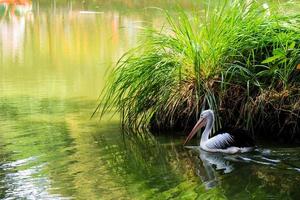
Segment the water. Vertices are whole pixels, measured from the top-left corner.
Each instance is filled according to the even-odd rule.
[[[96,105],[96,100],[105,82],[105,72],[128,49],[136,44],[140,25],[148,24],[158,28],[164,21],[161,11],[150,8],[159,6],[165,8],[177,7],[175,1],[113,1],[24,1],[23,5],[10,6],[0,3],[0,146],[0,199],[218,199],[299,199],[300,195],[298,184],[300,180],[300,149],[260,146],[257,151],[249,154],[231,156],[201,152],[196,147],[182,148],[182,139],[164,136],[152,137],[145,135],[138,137],[128,134],[121,134],[118,118],[106,119],[100,123],[97,119],[90,119],[91,114]],[[185,9],[192,9],[200,5],[199,1],[180,1]]]

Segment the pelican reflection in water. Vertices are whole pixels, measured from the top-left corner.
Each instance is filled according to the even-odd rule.
[[[197,174],[201,179],[202,183],[205,185],[206,189],[209,189],[214,187],[218,185],[219,180],[218,179],[218,170],[223,172],[224,173],[229,173],[233,171],[234,167],[232,163],[224,158],[224,155],[220,153],[212,153],[204,151],[200,149],[197,149],[199,152],[200,163],[197,167]]]
[[[273,168],[277,168],[289,170],[293,170],[300,171],[298,166],[294,166],[289,163],[279,159],[281,152],[272,151],[268,149],[256,149],[254,152],[246,154],[234,154],[218,153],[220,152],[214,153],[205,151],[196,147],[190,147],[186,147],[200,155],[198,161],[196,168],[196,172],[199,177],[204,185],[205,185],[206,189],[210,189],[217,186],[219,183],[219,177],[223,174],[227,174],[233,172],[237,168],[246,167],[249,165],[262,165],[269,166]]]

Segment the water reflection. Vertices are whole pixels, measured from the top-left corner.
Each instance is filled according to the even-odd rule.
[[[261,196],[267,195],[270,198],[276,198],[280,199],[289,193],[288,198],[293,199],[299,195],[299,193],[291,183],[299,180],[299,166],[300,162],[299,155],[299,150],[295,149],[258,149],[254,152],[245,154],[230,155],[219,153],[212,153],[203,151],[196,147],[188,147],[193,152],[194,156],[199,155],[195,158],[194,166],[197,174],[207,190],[220,187],[226,189],[225,194],[226,196],[239,198],[244,195],[257,194]],[[268,191],[272,191],[275,193],[265,193],[266,189]],[[286,179],[292,180],[286,183]],[[247,188],[247,191],[243,191],[243,188]],[[257,186],[263,187],[258,190]],[[289,188],[288,191],[285,189]]]
[[[104,122],[99,126],[98,121],[89,120],[90,112],[94,106],[90,103],[79,99],[29,98],[20,97],[0,99],[0,108],[4,110],[0,114],[0,197],[5,198],[20,198],[34,196],[38,198],[76,198],[83,199],[87,196],[92,199],[204,199],[249,198],[253,195],[258,195],[262,198],[280,198],[284,196],[294,198],[299,195],[295,183],[299,181],[299,172],[295,170],[300,168],[299,149],[273,149],[267,150],[261,149],[250,154],[234,155],[215,154],[202,151],[197,148],[186,149],[182,146],[180,138],[173,138],[160,136],[154,137],[146,133],[137,135],[131,133],[122,135],[117,121]]]
[[[84,112],[86,108],[88,110],[93,107],[89,102],[73,100],[68,101],[57,99],[40,99],[30,98],[26,99],[20,97],[18,98],[10,98],[0,99],[0,108],[6,108],[0,115],[0,125],[1,139],[0,152],[10,152],[10,155],[3,154],[0,158],[0,168],[1,180],[0,189],[4,192],[0,194],[5,198],[19,199],[32,197],[40,199],[73,196],[75,186],[73,185],[74,175],[69,175],[69,167],[76,163],[76,159],[71,158],[75,152],[75,141],[71,133],[77,133],[78,130],[73,128],[78,122],[73,120],[77,118],[79,109]],[[56,188],[64,187],[64,192],[58,192]],[[88,119],[88,112],[85,112],[84,119]],[[28,106],[23,107],[23,103]]]
[[[26,1],[0,1],[0,140],[0,199],[7,199],[62,199],[67,198],[84,199],[151,199],[248,199],[252,197],[267,198],[295,198],[300,196],[296,183],[300,181],[299,175],[300,161],[299,149],[273,149],[240,157],[229,157],[186,149],[181,146],[181,139],[160,136],[154,137],[146,133],[137,136],[131,133],[122,135],[117,118],[99,123],[97,119],[90,120],[91,113],[95,107],[98,94],[105,81],[104,76],[107,67],[116,61],[124,51],[136,44],[139,26],[145,23],[158,28],[163,22],[161,12],[144,8],[159,5],[166,8],[177,7],[172,1],[120,0],[111,2],[106,0],[88,1],[48,1],[44,0]],[[196,8],[200,5],[197,1],[187,0],[179,2],[187,8]]]
[[[54,198],[55,196],[48,194],[47,190],[50,186],[50,182],[47,177],[33,177],[36,175],[40,174],[41,170],[43,169],[44,165],[37,165],[21,170],[15,170],[27,165],[37,159],[31,156],[31,158],[20,160],[2,165],[1,167],[3,171],[6,171],[5,176],[3,179],[3,183],[4,181],[7,189],[2,197],[9,199],[10,198],[24,198],[29,199],[33,197],[45,199],[46,198]]]
[[[0,56],[1,74],[0,91],[4,96],[9,95],[32,95],[58,97],[74,97],[83,96],[92,99],[97,99],[100,90],[104,84],[104,74],[108,67],[114,64],[126,50],[135,45],[140,25],[146,20],[151,23],[151,19],[146,12],[143,14],[122,14],[111,9],[105,10],[105,13],[101,14],[93,7],[89,7],[85,10],[79,2],[72,4],[76,1],[68,1],[68,6],[63,6],[55,1],[48,2],[52,6],[38,1],[25,1],[28,3],[22,4],[17,1],[8,1],[15,3],[9,4],[4,2],[0,3],[1,9],[5,12],[0,12]],[[22,7],[24,11],[21,15],[16,15],[15,9]],[[94,11],[86,13],[80,11]]]
[[[227,160],[225,158],[223,154],[206,152],[202,150],[198,150],[199,152],[199,157],[201,161],[197,170],[197,174],[201,179],[207,190],[217,186],[219,183],[218,176],[216,170],[221,170],[225,173],[229,173],[233,171],[234,169],[233,165]]]
[[[9,18],[16,19],[25,15],[31,11],[32,7],[32,2],[28,0],[0,0],[0,17],[5,17]]]
[[[6,0],[1,0],[0,3],[0,39],[1,49],[0,49],[2,60],[4,59],[11,58],[20,62],[20,59],[23,60],[24,49],[23,49],[26,19],[30,13],[32,6],[30,1],[20,0],[16,1]]]

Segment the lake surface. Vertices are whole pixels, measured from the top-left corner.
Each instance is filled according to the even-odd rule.
[[[98,96],[105,83],[106,72],[124,52],[137,43],[140,27],[145,24],[160,28],[164,21],[164,15],[157,7],[172,9],[177,7],[176,1],[166,1],[160,0],[150,1],[117,0],[79,1],[71,0],[57,1],[53,0],[33,1],[20,0],[17,5],[0,4],[0,199],[219,199],[300,199],[299,183],[300,179],[300,148],[285,148],[268,145],[259,145],[258,150],[252,153],[232,156],[202,152],[196,147],[183,148],[182,144],[183,138],[160,136],[153,137],[146,133],[139,136],[129,133],[121,133],[118,117],[109,116],[99,123],[97,118],[89,119],[97,103]],[[177,1],[187,10],[201,8],[200,1]],[[300,8],[299,2],[294,4],[293,9]]]

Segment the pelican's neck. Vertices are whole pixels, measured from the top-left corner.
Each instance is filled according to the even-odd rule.
[[[212,130],[213,125],[214,121],[214,115],[212,111],[208,116],[207,114],[206,122],[207,120],[206,124],[205,129],[201,137],[200,144],[200,146],[209,139],[209,136]]]

